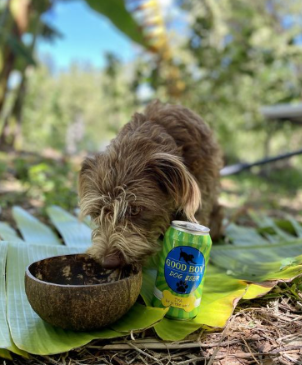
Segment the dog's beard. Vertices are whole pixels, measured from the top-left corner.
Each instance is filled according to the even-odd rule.
[[[90,212],[97,212],[92,214],[93,224],[95,227],[92,233],[92,239],[93,245],[86,251],[104,266],[120,266],[124,264],[137,263],[143,263],[151,256],[160,250],[160,245],[158,241],[159,236],[163,234],[169,225],[171,213],[171,208],[157,204],[157,200],[151,197],[160,194],[156,191],[148,190],[151,195],[137,197],[134,193],[127,193],[123,187],[118,187],[114,189],[117,194],[114,199],[109,195],[103,195],[99,196],[91,194],[87,194],[81,201],[82,215],[89,215]],[[144,203],[144,209],[134,216],[133,215],[135,209],[133,203],[139,201]],[[163,197],[161,193],[158,197],[158,201],[163,201]]]
[[[142,263],[149,257],[159,251],[161,247],[158,241],[158,238],[166,227],[157,227],[157,229],[145,231],[147,230],[135,226],[129,222],[124,221],[122,225],[109,225],[107,220],[107,223],[93,229],[92,236],[93,245],[86,251],[104,266],[118,266],[138,262]]]

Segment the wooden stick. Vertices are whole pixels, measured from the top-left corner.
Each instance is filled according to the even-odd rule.
[[[217,342],[218,343],[203,344],[200,342],[178,343],[168,342],[146,341],[148,340],[141,341],[137,340],[135,343],[131,342],[127,343],[118,343],[101,346],[88,345],[86,348],[104,350],[126,350],[133,349],[134,344],[137,348],[144,349],[177,349],[200,348],[205,348],[218,347],[216,346],[223,347],[228,346],[239,342],[236,340],[230,341],[226,341],[221,343]]]

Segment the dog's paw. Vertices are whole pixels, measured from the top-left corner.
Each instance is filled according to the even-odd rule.
[[[188,283],[187,285],[186,281],[180,281],[176,283],[177,291],[180,293],[185,293],[188,287]]]

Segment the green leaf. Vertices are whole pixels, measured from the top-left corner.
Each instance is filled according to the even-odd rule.
[[[11,355],[8,350],[24,357],[29,357],[26,353],[18,349],[12,341],[8,325],[7,318],[7,299],[6,292],[5,273],[8,244],[7,242],[1,242],[0,245],[0,357],[3,357],[9,359]]]
[[[7,241],[14,242],[14,241],[22,243],[23,242],[24,242],[18,235],[16,231],[13,229],[7,224],[3,222],[0,222],[0,239]]]
[[[227,273],[241,279],[249,280],[255,282],[260,282],[270,280],[290,279],[298,275],[301,270],[302,258],[301,256],[296,256],[302,253],[302,239],[298,239],[291,242],[285,242],[278,244],[270,244],[263,246],[251,246],[239,247],[228,245],[221,245],[212,247],[211,258],[212,262],[217,266],[225,269]],[[290,270],[286,269],[290,263]],[[289,261],[285,258],[294,258]]]
[[[11,34],[7,34],[5,35],[6,41],[7,43],[14,53],[16,56],[21,57],[25,60],[28,65],[32,65],[35,66],[36,62],[33,57],[32,52],[29,48],[24,45],[18,38]]]
[[[42,39],[45,40],[49,42],[53,42],[57,39],[59,38],[63,38],[63,34],[57,29],[52,26],[48,23],[43,21],[40,18],[40,36],[44,38]]]
[[[87,225],[83,223],[78,219],[61,208],[57,206],[53,206],[48,208],[47,207],[47,212],[53,224],[63,237],[64,241],[67,246],[83,245],[87,246],[87,247],[91,245],[91,229]]]
[[[125,333],[130,333],[130,331],[136,331],[145,329],[151,327],[158,322],[163,319],[168,309],[162,308],[147,307],[138,303],[136,303],[125,316],[124,316],[118,321],[111,326],[111,328],[118,332]]]
[[[88,5],[93,9],[99,13],[105,16],[122,32],[132,40],[137,43],[147,48],[147,44],[145,40],[141,29],[132,16],[130,12],[128,12],[125,6],[125,2],[122,0],[109,0],[111,1],[103,0],[85,0]]]
[[[153,292],[156,279],[157,271],[155,270],[143,270],[143,283],[140,294],[142,297],[144,301],[147,306],[151,306],[153,296]]]
[[[0,349],[0,358],[3,358],[9,360],[13,360],[13,359],[10,352],[9,351],[4,349]]]
[[[250,211],[249,214],[256,224],[261,228],[261,232],[263,232],[267,238],[269,240],[273,243],[275,243],[286,240],[287,241],[293,239],[294,237],[278,227],[278,226],[274,221],[274,220],[269,217],[262,214],[257,213],[253,211]],[[269,233],[272,232],[272,234]]]
[[[259,297],[260,297],[266,294],[276,286],[278,282],[277,280],[275,281],[271,280],[273,281],[261,282],[263,283],[252,283],[249,285],[247,290],[242,299],[248,300],[249,299],[253,299]]]
[[[8,250],[7,269],[7,276],[8,320],[12,338],[18,348],[33,354],[45,355],[65,352],[88,343],[93,339],[112,338],[124,335],[108,328],[98,331],[86,333],[67,331],[54,327],[43,321],[32,309],[27,299],[24,287],[24,275],[26,267],[33,262],[50,256],[68,254],[81,252],[80,246],[74,247],[33,245],[9,244]]]
[[[6,264],[7,250],[8,244],[5,242],[0,242],[0,347],[6,349],[12,347],[8,325],[6,317],[6,297],[5,270]]]
[[[297,277],[302,275],[302,255],[296,257],[294,261],[292,263],[288,265],[284,264],[284,260],[278,261],[274,263],[274,267],[272,267],[264,273],[259,275],[255,277],[255,281],[261,281],[261,282],[269,280],[288,281],[290,281]]]
[[[243,296],[247,289],[247,283],[241,280],[236,279],[220,272],[215,272],[215,268],[209,266],[208,269],[209,273],[206,277],[203,295],[200,307],[199,313],[194,321],[197,323],[213,327],[224,327],[228,319],[231,315],[238,302]]]
[[[257,262],[272,262],[277,261],[283,259],[287,257],[294,257],[302,253],[302,239],[295,239],[291,241],[287,241],[273,245],[272,244],[268,244],[261,246],[256,245],[250,246],[240,247],[229,245],[216,245],[212,246],[211,254],[211,258],[214,263],[221,267],[224,267],[228,269],[232,269],[229,259],[234,263],[238,258],[240,261],[244,260],[251,266],[253,264],[257,264]],[[225,254],[228,257],[224,257]]]
[[[292,234],[296,234],[297,236],[302,238],[302,226],[292,217],[288,216],[287,219],[281,220],[276,220],[276,224],[282,229],[288,231]]]
[[[154,328],[157,334],[162,340],[169,341],[179,341],[184,339],[185,337],[201,328],[202,326],[201,324],[194,322],[194,320],[187,321],[183,321],[171,320],[165,317],[163,320],[154,326]]]
[[[42,223],[30,214],[23,209],[15,206],[13,209],[13,216],[15,219],[25,241],[26,241],[32,244],[59,245],[61,243],[58,238],[51,229]]]
[[[257,231],[255,228],[239,226],[235,224],[231,224],[227,226],[225,234],[231,240],[234,245],[240,246],[257,245],[261,245],[266,244],[269,242],[263,238]]]

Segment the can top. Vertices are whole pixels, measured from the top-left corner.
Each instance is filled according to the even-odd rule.
[[[197,235],[205,235],[209,234],[210,230],[209,228],[196,223],[189,222],[185,221],[181,221],[176,220],[172,221],[172,226],[175,228],[185,232]]]

